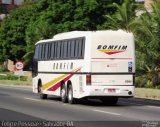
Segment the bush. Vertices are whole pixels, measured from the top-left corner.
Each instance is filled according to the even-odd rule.
[[[149,77],[148,74],[143,74],[145,75],[137,76],[135,81],[136,85],[136,87],[141,88],[149,88],[160,89],[160,84],[152,84],[154,83],[152,78]]]
[[[159,85],[155,88],[160,89],[160,85]]]
[[[19,80],[19,77],[11,74],[7,74],[9,75],[0,75],[0,80]],[[27,77],[25,76],[20,76],[20,81],[27,81]]]
[[[1,64],[0,67],[0,72],[5,72],[6,70]]]
[[[27,81],[27,76],[20,76],[20,81]]]
[[[147,80],[148,80],[146,76],[147,75],[144,75],[136,77],[135,81],[136,85],[136,87],[143,88],[145,87],[145,84],[147,84]]]
[[[18,80],[18,77],[13,75],[0,75],[0,80]]]
[[[153,84],[149,79],[144,86],[146,88],[154,88]]]
[[[7,78],[7,80],[18,80],[18,76],[12,75],[8,75]]]
[[[0,80],[6,80],[7,78],[8,77],[4,75],[0,75]]]

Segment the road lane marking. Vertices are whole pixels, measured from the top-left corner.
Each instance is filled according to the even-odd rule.
[[[160,109],[160,107],[156,106],[145,106],[151,108],[156,108]]]
[[[100,110],[94,109],[93,111],[104,113],[113,115],[120,116],[121,114],[116,113],[112,112],[108,112]]]
[[[23,98],[27,100],[37,101],[41,101],[42,100],[30,98]]]

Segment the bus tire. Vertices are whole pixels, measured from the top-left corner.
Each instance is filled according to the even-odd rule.
[[[42,87],[42,85],[41,82],[38,86],[38,92],[41,99],[47,99],[47,94],[43,94]]]
[[[74,98],[73,97],[73,90],[72,85],[69,85],[68,88],[68,95],[67,93],[68,97],[67,95],[68,101],[70,104],[75,104],[76,103],[76,99]]]
[[[61,88],[60,95],[61,93],[61,100],[63,103],[67,103],[67,91],[65,85],[63,84]]]

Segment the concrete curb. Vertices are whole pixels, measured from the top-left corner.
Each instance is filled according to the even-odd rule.
[[[147,98],[136,96],[133,98],[140,99],[149,100],[160,101],[160,99],[156,98]]]

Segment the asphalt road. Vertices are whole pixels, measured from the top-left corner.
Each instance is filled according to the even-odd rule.
[[[96,100],[90,100],[87,102],[82,102],[78,104],[73,105],[67,104],[62,103],[59,98],[50,96],[47,100],[40,100],[38,94],[32,93],[32,89],[28,87],[22,87],[6,86],[0,85],[0,121],[42,121],[39,125],[44,126],[73,126],[77,127],[81,126],[92,127],[102,126],[107,127],[114,127],[118,126],[123,127],[147,127],[147,125],[157,125],[153,127],[160,127],[160,101],[155,101],[136,99],[119,99],[117,106],[111,106],[103,105],[100,101]],[[46,121],[59,121],[59,123],[53,124]],[[0,126],[4,126],[8,127],[6,123],[0,122]],[[62,123],[66,121],[68,123]]]

